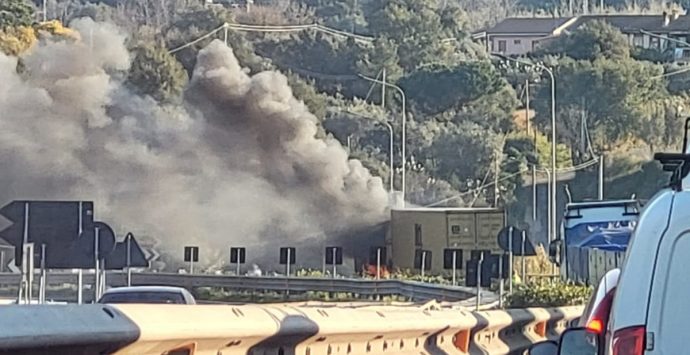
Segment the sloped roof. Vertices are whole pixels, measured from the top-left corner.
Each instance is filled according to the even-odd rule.
[[[550,34],[571,19],[570,17],[558,18],[531,18],[527,17],[521,18],[507,18],[497,24],[493,27],[486,30],[485,32],[491,34]]]
[[[656,14],[654,15],[582,15],[577,17],[545,18],[516,17],[512,18],[507,18],[497,24],[493,27],[482,31],[488,34],[524,34],[547,35],[553,34],[557,30],[562,27],[570,31],[574,30],[590,22],[598,20],[602,20],[617,28],[625,33],[633,33],[642,30],[659,33],[671,33],[675,32],[690,33],[690,15],[681,15],[674,20],[672,16],[668,25],[665,25],[664,14]]]
[[[575,29],[591,21],[602,20],[617,28],[625,33],[638,32],[642,30],[653,32],[667,33],[672,32],[690,32],[690,15],[682,15],[675,19],[671,18],[668,25],[664,27],[664,15],[660,14],[656,15],[590,15],[580,16],[568,29]]]

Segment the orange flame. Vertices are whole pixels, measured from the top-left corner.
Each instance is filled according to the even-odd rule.
[[[366,264],[363,267],[363,272],[365,277],[376,277],[377,273],[377,269],[376,265],[372,265]],[[381,265],[380,270],[380,277],[386,279],[390,277],[390,273],[386,266],[385,265]]]

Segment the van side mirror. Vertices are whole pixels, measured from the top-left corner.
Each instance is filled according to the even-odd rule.
[[[531,346],[528,351],[527,355],[558,355],[558,343],[554,341],[546,341],[538,343]]]
[[[549,255],[549,259],[550,261],[558,266],[560,266],[560,252],[562,243],[562,239],[556,239],[549,243],[548,253]]]
[[[557,355],[599,355],[599,338],[598,334],[585,328],[571,328],[564,332],[561,337]]]

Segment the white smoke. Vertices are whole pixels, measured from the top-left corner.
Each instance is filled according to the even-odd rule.
[[[175,255],[181,254],[182,245],[196,244],[202,247],[202,259],[226,258],[229,245],[251,247],[248,257],[264,252],[277,257],[277,247],[303,242],[316,236],[327,238],[382,221],[385,217],[387,196],[380,178],[371,176],[358,160],[348,160],[348,154],[335,139],[316,139],[316,120],[303,103],[295,99],[285,77],[277,72],[265,72],[250,76],[243,71],[230,49],[217,40],[201,51],[182,106],[161,105],[150,98],[133,95],[121,83],[131,60],[124,44],[125,36],[112,26],[83,19],[70,24],[81,34],[82,42],[42,42],[22,58],[24,70],[17,74],[17,58],[0,56],[0,204],[16,199],[79,199],[95,201],[97,216],[123,232],[129,229],[144,231],[160,240],[162,246]]]

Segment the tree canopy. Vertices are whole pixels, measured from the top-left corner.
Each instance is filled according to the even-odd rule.
[[[33,19],[33,9],[31,5],[24,0],[4,0],[0,2],[0,30],[6,30],[7,28],[24,26],[25,27],[31,26]]]
[[[179,98],[187,81],[187,74],[181,64],[175,60],[173,56],[169,54],[166,48],[148,45],[141,45],[134,49],[135,56],[131,65],[127,79],[129,86],[139,93],[144,95],[148,95],[159,101],[170,101]]]
[[[225,39],[243,68],[251,74],[274,69],[285,74],[296,98],[304,102],[318,119],[318,137],[331,136],[348,146],[350,155],[388,183],[391,168],[398,188],[403,169],[408,172],[407,187],[411,202],[426,205],[452,197],[447,205],[521,204],[516,194],[523,184],[523,172],[534,166],[541,168],[550,166],[551,90],[549,78],[539,71],[490,59],[482,45],[471,40],[469,33],[532,8],[558,15],[564,4],[545,0],[522,0],[511,3],[498,0],[298,0],[288,3],[271,0],[257,1],[251,11],[221,6],[203,6],[194,0],[137,1],[98,1],[71,0],[57,3],[52,17],[60,17],[64,23],[81,16],[115,23],[129,34],[132,65],[124,80],[131,91],[171,105],[179,104],[188,77],[195,65],[198,52],[214,39]],[[670,54],[633,48],[621,32],[604,21],[592,21],[572,33],[563,34],[522,60],[543,64],[553,70],[556,78],[557,158],[559,168],[590,161],[594,155],[618,151],[623,147],[663,147],[677,145],[683,117],[690,106],[690,75],[665,75],[681,69],[666,63]],[[0,51],[20,58],[38,39],[46,26],[33,24],[35,8],[25,0],[0,0]],[[318,23],[333,29],[306,27],[300,31],[268,32],[224,30],[208,35],[225,23],[285,25]],[[383,98],[380,84],[365,80],[361,76],[382,79],[385,68],[387,84],[399,86],[406,96],[406,164],[401,164],[402,96],[389,86]],[[388,125],[393,129],[394,145],[390,152]],[[530,111],[525,110],[529,84]],[[396,158],[392,167],[388,165],[391,153]],[[371,39],[353,38],[352,33]],[[498,189],[490,183],[498,181]]]
[[[545,53],[552,54],[561,54],[577,60],[593,60],[602,58],[614,60],[625,60],[631,57],[631,48],[625,36],[616,28],[602,20],[597,20],[588,23],[569,34],[559,37],[551,42],[545,49]]]

